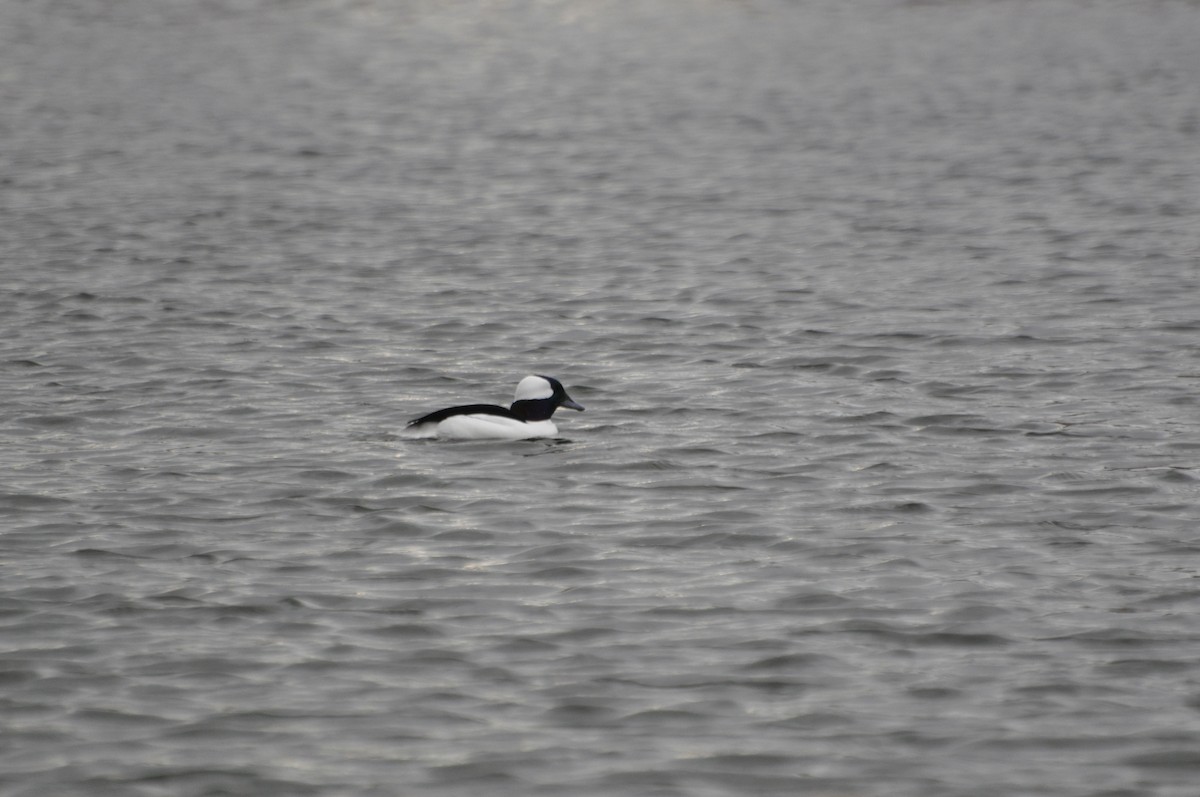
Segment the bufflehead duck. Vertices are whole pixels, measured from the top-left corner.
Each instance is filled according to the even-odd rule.
[[[548,376],[530,375],[521,380],[516,389],[514,401],[509,408],[496,405],[480,404],[456,406],[436,411],[411,421],[404,430],[409,436],[425,438],[431,437],[466,440],[477,439],[525,439],[555,436],[559,431],[550,418],[559,406],[583,412],[585,408],[570,398],[558,380]]]

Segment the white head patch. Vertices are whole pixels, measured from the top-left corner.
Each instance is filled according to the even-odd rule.
[[[544,399],[551,398],[555,392],[549,381],[542,377],[530,375],[520,381],[516,389],[514,401]]]

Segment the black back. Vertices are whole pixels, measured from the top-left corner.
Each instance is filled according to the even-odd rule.
[[[510,410],[501,406],[485,404],[473,404],[446,408],[433,412],[409,422],[408,427],[416,426],[427,423],[439,423],[444,420],[455,415],[490,414],[524,421]]]

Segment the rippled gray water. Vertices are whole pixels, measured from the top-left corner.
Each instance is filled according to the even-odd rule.
[[[1200,8],[1194,2],[570,0],[93,2],[34,0],[0,5],[0,244],[3,393],[0,459],[0,796],[472,795],[930,797],[1194,797],[1200,778],[1200,439],[1196,438],[1200,353]],[[561,440],[506,443],[406,441],[403,421],[446,404],[505,400],[527,372],[554,373],[589,410],[560,417]]]

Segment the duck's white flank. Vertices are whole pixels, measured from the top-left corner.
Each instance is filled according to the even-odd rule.
[[[452,416],[437,423],[421,424],[405,430],[405,436],[416,438],[439,438],[463,440],[506,439],[516,440],[551,437],[559,433],[556,425],[551,421],[525,422],[492,414],[467,414]]]

